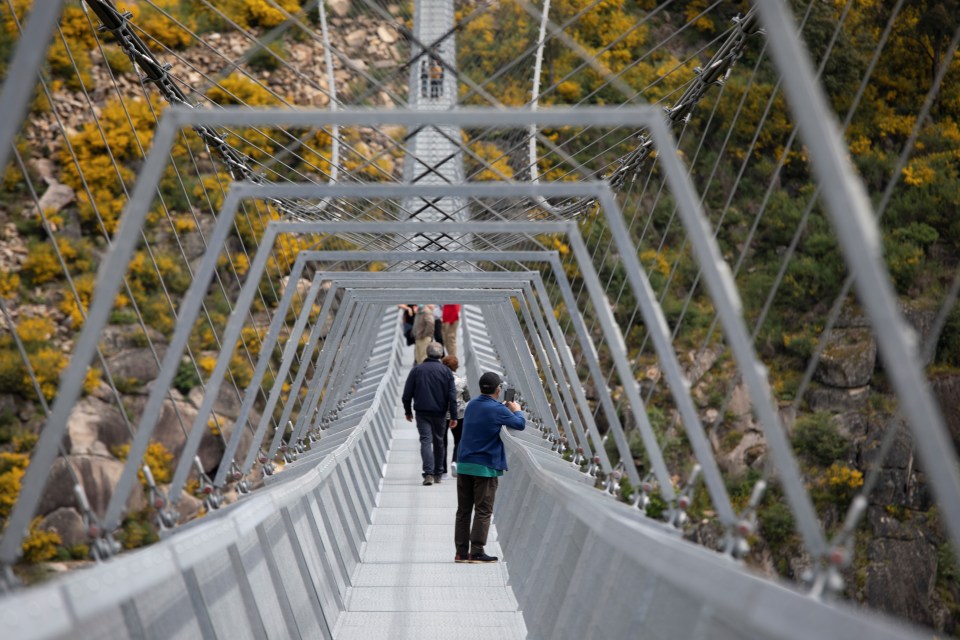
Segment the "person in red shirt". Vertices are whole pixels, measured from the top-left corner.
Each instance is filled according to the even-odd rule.
[[[443,343],[446,353],[454,356],[458,356],[457,346],[457,332],[460,321],[460,304],[443,305],[441,314]]]

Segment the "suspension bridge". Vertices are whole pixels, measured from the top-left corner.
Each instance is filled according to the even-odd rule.
[[[3,17],[16,35],[0,97],[0,167],[11,162],[79,315],[54,392],[49,394],[22,327],[29,317],[16,294],[0,298],[10,349],[16,348],[44,421],[0,536],[0,621],[10,637],[246,637],[403,638],[442,633],[459,638],[770,638],[929,637],[930,629],[842,598],[858,574],[887,560],[857,542],[865,520],[883,508],[886,460],[909,433],[950,562],[960,545],[960,473],[948,423],[925,371],[960,291],[960,273],[946,278],[923,332],[910,325],[894,286],[878,226],[948,73],[960,34],[953,32],[880,200],[871,197],[844,140],[903,4],[897,3],[869,46],[874,53],[844,114],[826,97],[824,74],[852,3],[847,4],[816,61],[803,44],[812,8],[761,0],[732,14],[719,4],[688,7],[679,27],[662,29],[669,2],[640,11],[601,46],[571,36],[598,3],[562,8],[520,0],[501,4],[422,0],[406,5],[265,1],[260,27],[213,0],[196,4],[221,30],[211,35],[169,3],[144,1],[131,13],[109,1],[6,3]],[[414,300],[463,305],[457,354],[474,397],[483,371],[498,371],[519,394],[530,428],[502,434],[511,467],[500,483],[490,547],[503,561],[483,566],[454,564],[455,479],[421,487],[417,434],[401,413],[400,390],[413,363],[397,306]],[[867,333],[897,407],[881,416],[864,476],[825,508],[815,469],[805,464],[791,433],[830,357],[837,328]],[[844,260],[836,289],[821,304],[817,334],[788,395],[762,330],[787,312],[775,302],[792,273],[806,226],[819,209]],[[96,276],[82,280],[72,241],[18,143],[36,92],[47,101],[82,215],[81,236],[99,239]],[[26,587],[16,569],[58,473],[70,490],[63,505],[77,515],[94,565]],[[72,415],[90,397],[91,371],[100,377],[95,396],[115,408],[124,450],[106,495],[92,496],[91,456],[72,439]],[[757,571],[751,553],[775,541],[762,512],[772,502],[787,516],[796,581]],[[121,318],[141,334],[136,348],[151,370],[149,383],[132,392],[107,337]],[[655,57],[706,17],[728,22],[684,60]],[[804,214],[785,220],[766,210],[798,162],[810,189],[792,193]],[[48,55],[61,49],[86,125],[70,125]],[[776,267],[761,287],[747,286],[760,234],[777,228]],[[778,95],[790,122],[773,161],[754,162]],[[160,540],[126,552],[120,542],[133,503],[149,518]],[[493,14],[507,54],[474,50],[462,40]],[[777,78],[757,123],[737,119],[764,72]],[[175,432],[169,478],[159,478],[148,457],[163,428]],[[370,62],[358,58],[357,24],[376,24],[383,45]],[[649,51],[614,69],[610,52],[643,33]],[[729,450],[744,452],[761,442],[745,490]],[[282,77],[323,104],[299,104],[268,80]],[[748,150],[724,156],[736,126],[751,129]],[[94,52],[110,64],[96,68],[98,90],[82,79]],[[632,74],[650,58],[660,66],[645,87]],[[848,402],[871,383],[867,380],[836,386]],[[704,398],[710,368],[724,372],[713,398]],[[766,195],[737,193],[752,171]],[[858,302],[857,325],[850,325],[852,290]],[[312,54],[284,55],[283,41]],[[564,76],[556,68],[565,55],[575,61]],[[509,60],[490,72],[485,57]],[[199,497],[201,517],[185,515]],[[97,104],[109,93],[115,110]]]

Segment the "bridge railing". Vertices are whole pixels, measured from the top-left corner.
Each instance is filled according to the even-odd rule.
[[[339,350],[349,362],[361,361],[362,369],[350,382],[335,413],[345,417],[342,423],[336,418],[306,460],[293,462],[289,473],[279,473],[270,485],[183,527],[159,543],[39,587],[16,592],[0,600],[0,612],[5,634],[15,638],[138,637],[197,638],[332,637],[332,628],[344,606],[344,597],[360,555],[383,468],[401,384],[399,324],[395,310],[373,305],[366,324],[375,329],[369,350],[346,344]]]
[[[642,629],[642,636],[665,640],[680,638],[775,638],[800,640],[810,638],[926,638],[929,632],[913,629],[899,621],[859,610],[847,603],[818,601],[788,583],[777,583],[757,575],[730,556],[692,545],[674,528],[641,516],[636,510],[577,481],[572,475],[550,468],[557,460],[535,444],[504,428],[502,436],[507,445],[510,469],[499,485],[495,516],[499,542],[509,562],[510,582],[525,619],[530,639],[579,639],[593,637],[633,637]]]

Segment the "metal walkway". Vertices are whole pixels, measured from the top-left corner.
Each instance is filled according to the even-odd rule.
[[[415,426],[404,419],[401,408],[396,415],[386,467],[361,559],[334,634],[336,640],[415,639],[437,637],[461,638],[465,640],[502,640],[526,637],[526,628],[508,580],[508,564],[497,541],[496,523],[491,528],[487,552],[501,557],[501,562],[491,565],[453,564],[453,522],[456,509],[456,478],[450,478],[437,485],[422,487],[419,442]],[[405,378],[406,368],[399,377]]]

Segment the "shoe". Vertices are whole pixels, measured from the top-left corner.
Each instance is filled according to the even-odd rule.
[[[433,484],[434,484],[433,477],[431,476],[424,476],[424,478],[422,484],[424,486],[429,486]]]
[[[434,476],[433,477],[433,483],[436,484],[440,484],[441,482],[442,476],[438,475]]]
[[[455,563],[466,563],[470,562],[470,558],[469,554],[461,554],[457,553],[455,556]]]
[[[452,462],[454,463],[451,463],[451,469],[450,473],[451,477],[456,478],[457,476],[457,466],[456,462]]]
[[[484,552],[479,554],[471,554],[469,557],[469,563],[494,563],[498,562],[499,558],[498,557],[486,555]]]

